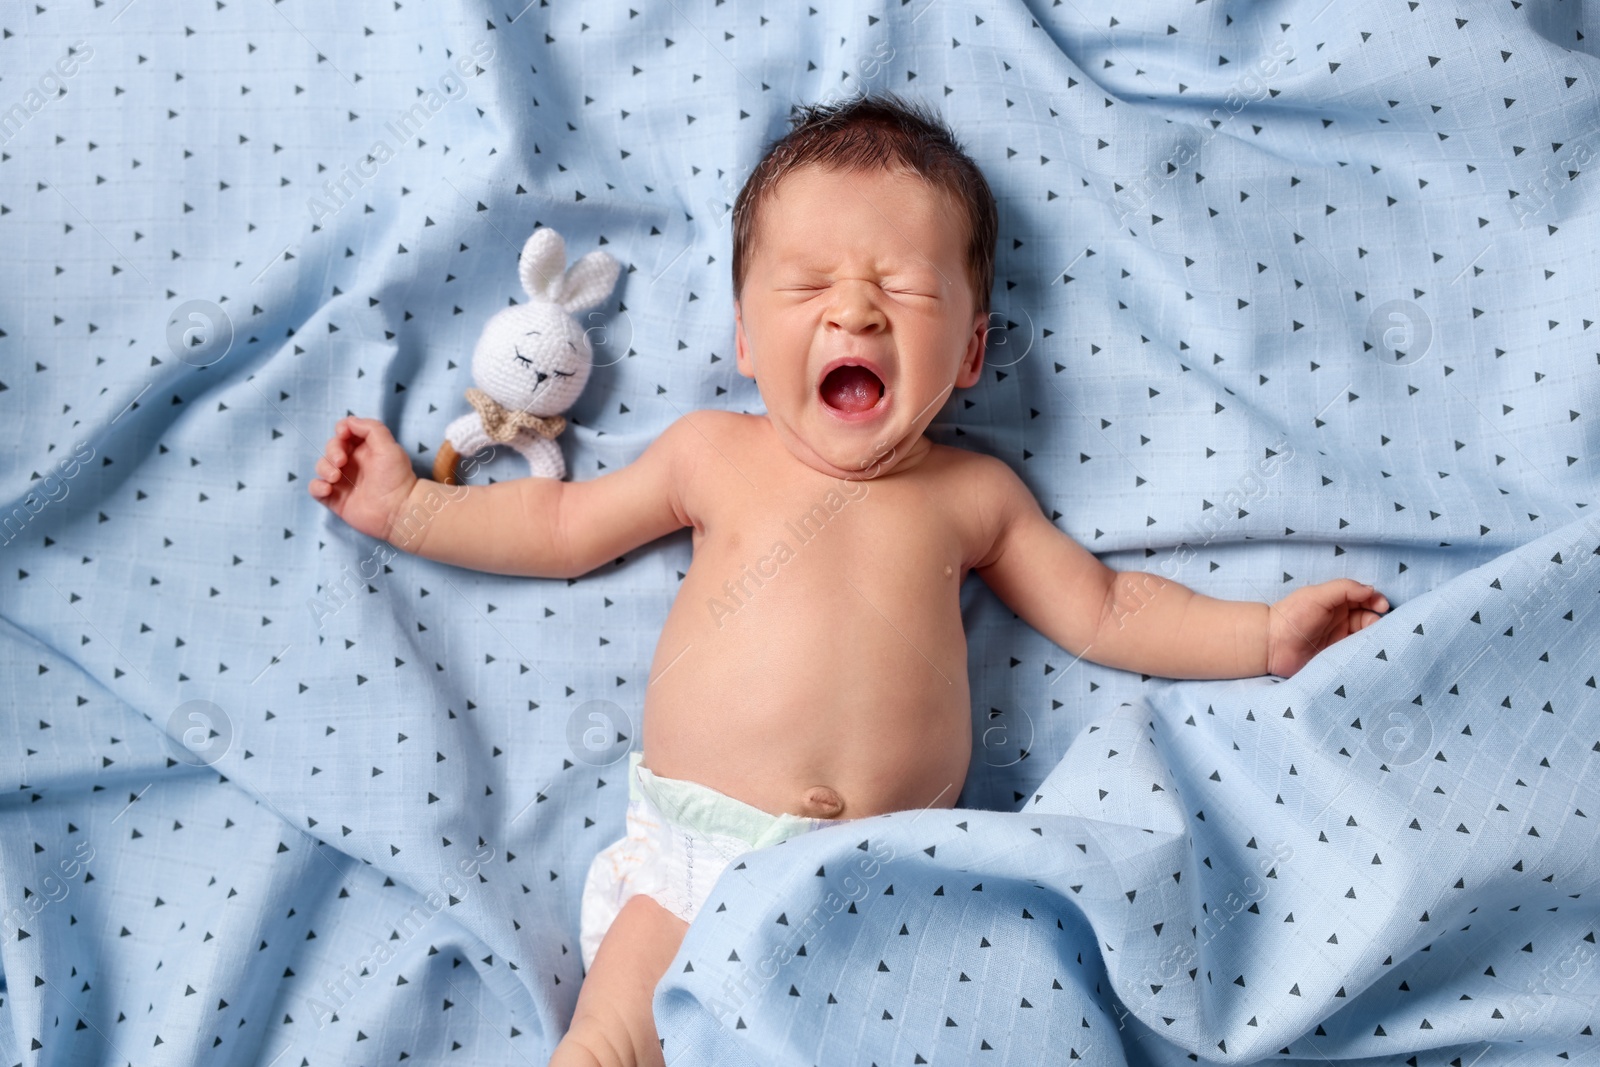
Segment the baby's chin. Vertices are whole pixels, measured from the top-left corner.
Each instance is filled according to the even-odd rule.
[[[886,473],[904,460],[907,448],[900,439],[905,429],[884,421],[871,426],[862,425],[841,427],[813,417],[796,421],[773,418],[772,422],[785,447],[797,460],[827,476],[849,480],[869,480]]]

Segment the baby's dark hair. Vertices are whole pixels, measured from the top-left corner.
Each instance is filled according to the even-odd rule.
[[[732,268],[734,295],[738,298],[754,251],[756,218],[760,204],[771,196],[781,179],[799,167],[813,165],[840,170],[909,170],[932,186],[949,192],[963,205],[968,227],[967,267],[977,312],[988,313],[994,274],[994,253],[998,227],[996,202],[983,175],[930,104],[905,100],[889,92],[856,96],[838,104],[818,104],[796,108],[790,118],[792,129],[770,146],[741,189],[734,206]]]

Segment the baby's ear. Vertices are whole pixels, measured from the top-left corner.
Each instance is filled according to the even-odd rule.
[[[755,376],[754,366],[749,353],[749,347],[742,318],[742,313],[738,299],[734,301],[736,320],[736,367],[740,374],[753,380]]]
[[[566,257],[563,238],[553,229],[542,227],[535,230],[526,243],[519,258],[519,278],[528,297],[555,300],[564,282],[564,272]]]
[[[967,346],[958,369],[954,385],[958,388],[968,388],[978,383],[983,365],[988,327],[989,315],[980,312],[976,315],[973,330],[967,339]]]

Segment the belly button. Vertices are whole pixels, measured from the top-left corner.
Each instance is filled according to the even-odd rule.
[[[802,814],[808,817],[830,819],[838,816],[844,807],[844,801],[836,791],[826,786],[814,786],[807,790],[802,801]]]

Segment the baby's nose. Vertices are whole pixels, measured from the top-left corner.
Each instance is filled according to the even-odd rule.
[[[828,322],[848,331],[870,333],[883,328],[886,324],[883,314],[873,301],[863,285],[854,286],[841,284],[835,287],[838,293],[828,311]]]
[[[536,371],[536,384],[543,382],[548,376],[548,374],[542,371]]]

